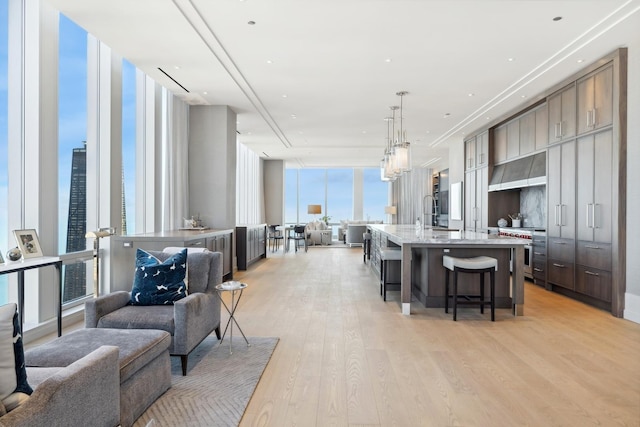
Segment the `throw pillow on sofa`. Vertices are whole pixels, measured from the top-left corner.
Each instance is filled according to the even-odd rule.
[[[187,250],[186,248],[170,256],[163,262],[154,256],[141,249],[137,249],[134,282],[131,294],[131,305],[156,305],[173,304],[174,302],[187,296],[187,287],[185,280],[187,269]]]
[[[28,384],[24,358],[23,345],[17,310],[17,305],[13,302],[0,307],[0,400],[6,411],[10,411],[28,399],[33,390]]]

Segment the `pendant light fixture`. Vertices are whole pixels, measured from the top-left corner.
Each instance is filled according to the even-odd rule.
[[[411,170],[411,155],[410,144],[406,137],[406,132],[403,127],[403,97],[409,93],[406,91],[400,91],[395,94],[400,97],[400,129],[398,132],[398,137],[395,142],[392,149],[393,153],[393,171],[395,175],[400,175],[403,173]]]
[[[394,172],[395,159],[393,153],[393,145],[392,138],[395,131],[395,111],[400,107],[396,106],[391,106],[392,113],[392,117],[384,118],[387,122],[387,144],[381,164],[381,179],[384,181],[394,181],[398,177]]]

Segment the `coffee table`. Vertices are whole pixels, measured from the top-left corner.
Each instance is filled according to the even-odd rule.
[[[242,335],[248,347],[251,346],[237,321],[235,317],[235,313],[242,295],[243,291],[247,286],[247,284],[235,281],[229,281],[215,286],[215,288],[218,292],[218,297],[230,316],[221,338],[221,344],[225,337],[227,330],[230,325],[229,352],[232,355],[233,323],[235,323]],[[231,292],[231,302],[230,306],[227,306],[222,297],[222,292]],[[238,295],[236,300],[236,294]]]

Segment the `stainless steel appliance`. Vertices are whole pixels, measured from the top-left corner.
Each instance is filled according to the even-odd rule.
[[[531,242],[532,240],[533,233],[535,229],[517,228],[499,228],[499,235],[529,240]],[[524,245],[524,276],[533,280],[533,252],[531,243]],[[513,253],[512,251],[510,262],[510,271],[513,271]]]

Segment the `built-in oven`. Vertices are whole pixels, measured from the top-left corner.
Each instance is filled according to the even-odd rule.
[[[532,230],[526,229],[519,229],[499,228],[499,235],[518,238],[527,240],[530,242],[524,246],[524,267],[523,265],[524,276],[533,280],[533,251],[531,241],[532,243]],[[513,264],[514,252],[512,249],[510,257],[510,272],[513,272]]]

